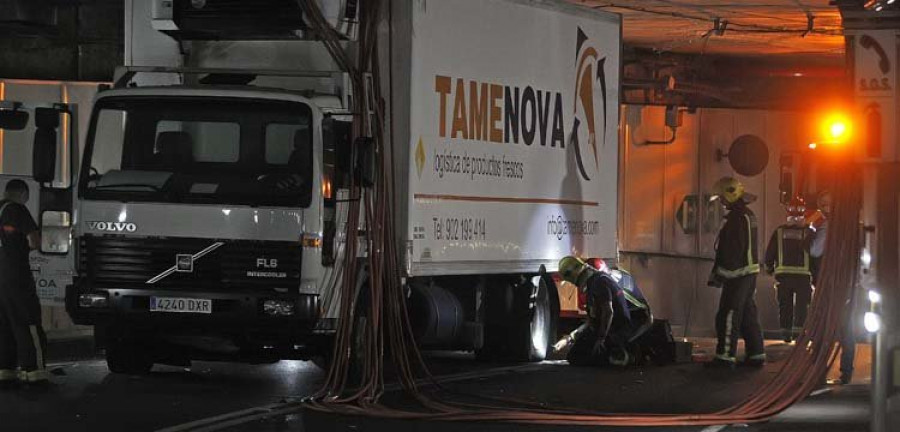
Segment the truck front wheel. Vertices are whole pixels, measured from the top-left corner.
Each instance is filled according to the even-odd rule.
[[[540,276],[532,279],[503,279],[484,287],[483,300],[484,346],[476,352],[478,359],[492,361],[543,361],[549,353],[549,347],[555,334],[555,315],[559,309],[553,309],[555,291],[555,287],[542,282]]]
[[[108,368],[112,373],[135,375],[143,375],[149,373],[153,366],[154,362],[148,350],[137,341],[120,338],[115,338],[107,341],[106,346],[106,360]]]

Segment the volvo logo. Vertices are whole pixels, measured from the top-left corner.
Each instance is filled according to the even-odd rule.
[[[136,231],[137,227],[135,223],[119,222],[90,221],[86,223],[89,229],[98,231],[115,232],[127,232],[131,233]]]
[[[216,242],[198,252],[193,254],[176,254],[176,264],[150,279],[145,282],[147,284],[153,284],[177,272],[187,273],[188,272],[193,272],[194,268],[194,262],[206,255],[214,251],[225,244],[224,242]]]

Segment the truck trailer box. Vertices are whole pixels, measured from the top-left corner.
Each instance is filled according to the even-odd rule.
[[[553,270],[560,257],[570,254],[615,259],[617,249],[618,127],[621,56],[621,17],[562,2],[514,0],[396,1],[390,36],[392,47],[392,119],[395,143],[409,152],[399,154],[395,167],[405,166],[403,188],[398,194],[402,208],[397,209],[405,236],[406,262],[411,276],[453,274],[532,272],[542,264]]]

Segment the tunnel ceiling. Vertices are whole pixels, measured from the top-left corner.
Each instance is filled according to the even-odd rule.
[[[627,45],[663,52],[740,56],[804,56],[828,57],[840,62],[844,49],[840,14],[837,6],[832,5],[830,0],[620,0],[613,1],[569,0],[577,4],[622,14],[624,22],[624,37]]]
[[[572,3],[622,15],[625,47],[625,103],[669,104],[694,106],[779,108],[802,109],[809,97],[832,100],[844,98],[845,68],[843,27],[841,9],[863,6],[861,0],[676,0],[567,0]],[[659,84],[671,76],[675,78],[675,90],[660,89]]]
[[[828,0],[567,0],[579,5],[622,14],[624,22],[626,92],[622,101],[629,103],[649,103],[703,106],[783,106],[785,98],[791,104],[798,88],[840,93],[839,81],[844,74],[842,23],[838,7]],[[18,11],[13,18],[0,19],[0,77],[75,80],[110,80],[114,66],[122,62],[123,8],[122,0],[51,0],[35,3],[19,0],[0,0],[0,5],[16,5]],[[836,0],[842,9],[863,8],[864,0]],[[677,79],[676,91],[658,90],[659,86],[669,75]],[[53,18],[52,23],[39,20],[46,15]]]

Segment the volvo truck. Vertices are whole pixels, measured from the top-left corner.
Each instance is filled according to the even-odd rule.
[[[339,320],[348,202],[348,179],[359,163],[351,153],[352,100],[376,93],[354,94],[347,78],[320,43],[294,0],[255,2],[168,0],[126,0],[125,65],[117,71],[115,85],[98,93],[70,188],[42,177],[43,193],[72,198],[41,209],[45,216],[71,217],[70,235],[56,235],[46,249],[69,254],[75,274],[66,291],[67,310],[77,324],[92,325],[112,372],[141,373],[158,363],[184,364],[196,359],[258,362],[313,358],[327,353]],[[542,360],[553,340],[560,302],[552,279],[539,277],[541,267],[552,273],[560,257],[571,254],[615,260],[617,256],[618,121],[621,66],[621,17],[555,0],[400,0],[387,3],[380,28],[381,81],[367,80],[369,89],[379,85],[387,117],[383,126],[393,147],[395,223],[414,333],[421,348],[475,351],[479,357]],[[318,0],[318,5],[349,51],[357,44],[358,2],[351,0]],[[35,152],[35,167],[47,172],[47,162]]]

